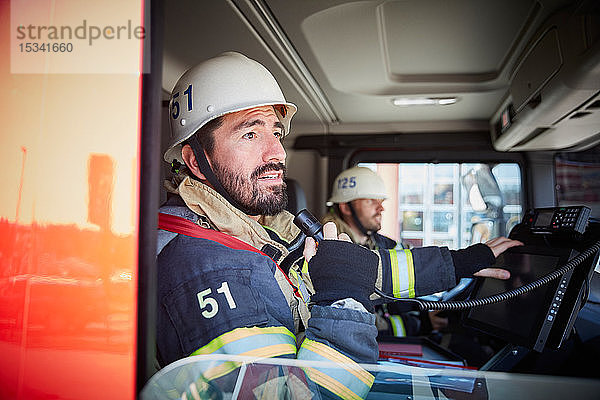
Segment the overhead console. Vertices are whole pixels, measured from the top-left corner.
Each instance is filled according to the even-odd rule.
[[[578,148],[582,150],[600,142],[600,11],[598,5],[591,1],[585,1],[576,7],[559,12],[548,19],[536,33],[517,62],[510,76],[509,95],[491,119],[491,135],[494,148],[500,151],[548,150]]]

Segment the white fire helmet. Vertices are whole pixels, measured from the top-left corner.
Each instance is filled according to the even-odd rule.
[[[272,105],[287,135],[290,129],[290,122],[297,109],[295,105],[286,101],[280,88],[272,74],[260,63],[236,52],[226,52],[192,67],[181,76],[172,91],[169,107],[171,134],[169,145],[164,154],[164,159],[169,163],[176,159],[183,164],[181,153],[181,143],[185,141],[211,120],[226,114],[261,106]]]
[[[365,167],[353,167],[341,172],[334,181],[331,196],[327,203],[346,203],[356,199],[386,199],[387,195],[384,182],[382,178],[370,169]]]

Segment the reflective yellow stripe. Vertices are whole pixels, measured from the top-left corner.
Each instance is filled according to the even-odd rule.
[[[397,315],[390,315],[390,321],[392,325],[393,332],[393,336],[402,337],[406,336],[406,330],[403,321],[401,317]]]
[[[393,250],[389,250],[391,270],[392,280],[392,294],[396,297],[400,297],[400,290],[401,292],[400,283],[399,268],[397,254],[396,250],[391,249]]]
[[[191,355],[218,354],[231,354],[260,357],[275,357],[285,355],[290,355],[295,356],[297,351],[296,344],[296,337],[286,328],[281,326],[279,327],[270,327],[262,328],[258,327],[244,328],[238,328],[222,335],[214,339],[208,344],[192,353]],[[234,362],[224,362],[206,371],[203,375],[208,379],[215,379],[228,373],[239,367],[240,363]]]
[[[304,368],[305,371],[311,380],[322,386],[326,388],[338,396],[343,399],[357,400],[361,400],[363,397],[355,393],[351,390],[345,386],[329,376],[325,373],[313,368]]]
[[[264,347],[238,354],[242,356],[255,357],[264,357],[266,358],[292,354],[293,355],[297,354],[295,346],[287,344],[278,344],[270,346]],[[203,374],[206,379],[213,380],[225,375],[239,367],[242,363],[240,362],[229,361],[209,369]]]
[[[203,374],[206,379],[211,380],[216,379],[227,374],[236,369],[241,365],[241,362],[231,361],[227,361],[215,367],[206,370]]]
[[[302,266],[301,271],[304,274],[308,273],[308,263],[305,258]]]
[[[395,250],[389,250],[391,274],[392,295],[397,298],[407,297],[411,298],[415,298],[415,282],[414,263],[411,251],[408,249],[404,249],[399,253]]]
[[[408,271],[408,282],[409,298],[414,298],[415,296],[415,278],[414,263],[412,255],[412,253],[409,249],[405,249],[404,251],[406,255]]]
[[[224,346],[235,341],[257,335],[273,334],[280,335],[287,335],[292,339],[295,344],[296,337],[286,328],[281,326],[282,327],[273,327],[261,328],[257,327],[245,328],[238,328],[224,334],[214,339],[209,343],[203,347],[193,352],[191,355],[211,354],[220,349]]]
[[[301,347],[305,348],[318,354],[335,363],[348,364],[353,364],[357,365],[357,368],[351,368],[347,370],[364,383],[370,386],[373,384],[374,378],[369,372],[360,367],[350,358],[330,347],[322,343],[306,339],[305,339]]]
[[[296,270],[290,269],[289,273],[296,281],[296,285],[303,301],[308,304],[310,300],[310,294],[302,277]]]
[[[264,347],[239,354],[243,356],[256,357],[275,357],[283,355],[292,354],[296,355],[296,347],[292,345],[288,344],[278,344]]]
[[[298,353],[298,359],[314,361],[322,361],[333,362],[331,367],[326,366],[306,368],[305,371],[310,379],[331,392],[344,399],[361,399],[367,396],[374,381],[374,376],[354,362],[354,361],[330,347],[321,343],[305,339]]]

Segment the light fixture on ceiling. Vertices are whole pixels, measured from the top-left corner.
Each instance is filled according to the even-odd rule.
[[[393,98],[392,103],[397,106],[407,106],[430,105],[448,105],[456,103],[459,99],[456,97],[441,97],[437,98],[429,97],[418,97],[420,98],[412,97],[401,97],[397,98]]]

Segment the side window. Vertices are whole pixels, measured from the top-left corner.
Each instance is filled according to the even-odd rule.
[[[519,165],[514,163],[503,163],[492,165],[469,163],[400,163],[396,164],[384,163],[363,163],[359,165],[371,168],[384,178],[389,197],[384,203],[385,208],[381,233],[392,238],[415,247],[431,245],[444,246],[454,249],[468,246],[473,242],[485,241],[499,235],[507,235],[515,224],[519,222],[522,216],[521,183],[521,171]],[[484,167],[490,171],[501,194],[500,204],[489,205],[483,209],[474,210],[469,201],[469,195],[460,178],[474,170]]]

